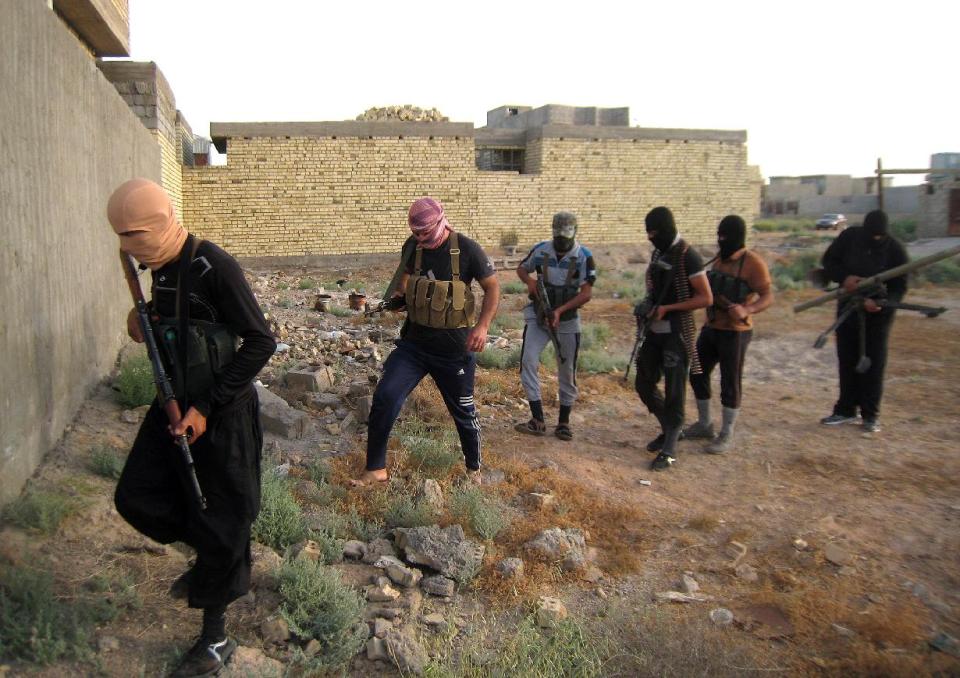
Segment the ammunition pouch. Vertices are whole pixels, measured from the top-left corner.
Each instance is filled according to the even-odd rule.
[[[187,385],[187,400],[192,401],[206,395],[215,385],[220,374],[234,359],[239,343],[238,337],[224,324],[193,320],[188,325],[188,331],[185,369],[181,370],[178,361],[178,324],[175,318],[160,318],[154,327],[163,363],[174,384],[174,388],[179,398],[183,397],[183,383],[178,383],[179,375],[185,373]]]
[[[709,286],[710,286],[714,301],[713,305],[707,309],[708,320],[712,321],[716,315],[716,309],[725,310],[731,305],[744,303],[748,297],[753,291],[745,280],[739,276],[743,269],[746,256],[745,253],[741,258],[737,276],[711,269],[706,273]]]
[[[415,272],[408,281],[405,293],[406,306],[409,320],[423,326],[440,329],[458,329],[472,326],[475,321],[476,304],[472,289],[459,278],[460,273],[458,240],[456,232],[450,233],[452,280],[447,281],[435,280],[421,275],[422,259],[422,247],[416,249]]]
[[[568,301],[574,298],[579,292],[579,288],[566,285],[562,286],[558,286],[547,284],[545,286],[548,299],[552,308],[556,309]],[[566,321],[577,317],[578,309],[571,309],[564,312],[560,315],[560,321]]]

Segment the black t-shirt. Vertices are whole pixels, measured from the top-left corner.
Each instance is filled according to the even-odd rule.
[[[466,338],[470,328],[448,329],[436,329],[413,323],[408,320],[405,324],[402,333],[403,338],[418,344],[434,353],[453,354],[466,352]],[[478,243],[458,232],[457,235],[460,252],[460,280],[469,286],[475,280],[481,280],[495,274],[495,269],[492,263]],[[427,276],[432,272],[435,280],[453,280],[450,250],[450,237],[441,246],[433,250],[422,249],[421,275]],[[416,252],[414,247],[406,264],[406,272],[413,275]],[[405,248],[414,237],[409,237]]]
[[[651,275],[653,286],[649,298],[654,301],[660,298],[661,290],[664,295],[660,305],[665,305],[677,303],[677,285],[675,277],[680,271],[679,251],[686,245],[686,251],[683,255],[683,266],[688,280],[697,275],[704,275],[704,263],[700,254],[692,247],[687,245],[681,240],[674,245],[665,253],[656,252],[653,260],[662,259],[674,266],[674,271],[664,271],[655,267],[651,269]],[[669,321],[671,326],[671,331],[679,331],[680,316],[691,311],[673,311],[666,314],[665,319]],[[689,294],[692,296],[692,287]]]
[[[879,242],[870,237],[861,227],[852,227],[845,230],[829,245],[822,258],[823,269],[829,279],[841,284],[847,276],[869,277],[908,262],[909,258],[902,244],[890,235]],[[893,301],[900,301],[907,291],[907,275],[885,281],[886,297]],[[892,313],[894,309],[884,309],[883,313]]]
[[[276,344],[256,299],[235,259],[213,243],[202,240],[189,269],[189,319],[224,324],[243,341],[232,362],[218,376],[218,382],[207,395],[190,404],[206,416],[238,400],[249,397],[253,380],[275,351]],[[180,263],[178,258],[152,273],[152,306],[154,312],[163,317],[174,318],[176,311],[177,281],[179,276]]]

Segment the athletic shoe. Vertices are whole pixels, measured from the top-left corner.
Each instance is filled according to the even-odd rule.
[[[862,426],[863,430],[867,433],[876,433],[881,431],[881,427],[877,418],[868,418],[864,420]]]
[[[546,426],[545,422],[532,418],[529,421],[515,424],[515,430],[522,433],[537,436],[544,436],[546,433]]]
[[[710,440],[715,437],[715,433],[713,423],[709,422],[705,424],[702,424],[698,421],[683,430],[683,436],[688,439],[706,439]]]
[[[704,451],[710,454],[721,454],[727,452],[731,446],[731,441],[730,436],[721,434],[715,438],[712,442],[705,447]]]
[[[203,678],[214,675],[222,669],[229,659],[237,646],[234,640],[227,638],[218,641],[207,638],[201,637],[185,655],[176,669],[170,674],[170,678]]]
[[[651,464],[651,469],[655,471],[660,471],[669,469],[676,460],[675,458],[667,454],[660,452]]]
[[[820,422],[822,425],[833,426],[853,422],[857,420],[857,416],[852,416],[836,414],[833,414],[821,419]]]

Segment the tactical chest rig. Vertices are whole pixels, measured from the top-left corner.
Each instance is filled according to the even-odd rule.
[[[452,276],[452,280],[436,280],[422,275],[422,246],[417,246],[415,255],[414,274],[408,281],[405,294],[408,317],[411,322],[428,327],[440,329],[455,329],[473,326],[475,318],[475,300],[471,288],[460,279],[460,252],[457,233],[452,231],[449,235]]]
[[[558,286],[550,283],[548,274],[549,256],[548,252],[542,252],[535,268],[539,276],[543,276],[544,283],[549,301],[552,308],[558,308],[579,294],[580,288],[579,282],[573,279],[579,274],[578,257],[571,257],[567,259],[567,272],[564,282]],[[577,317],[578,309],[574,308],[563,312],[560,317],[561,322]]]
[[[707,277],[715,303],[707,309],[708,320],[713,321],[716,315],[716,309],[726,310],[732,305],[744,303],[749,295],[753,292],[746,280],[741,277],[747,255],[745,251],[740,260],[736,276],[713,269],[707,270]],[[706,264],[708,265],[717,259],[716,257]]]

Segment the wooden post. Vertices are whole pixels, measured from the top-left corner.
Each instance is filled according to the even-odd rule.
[[[883,171],[881,158],[877,158],[877,167],[876,171],[878,182],[878,209],[882,211],[884,208],[883,185]]]

